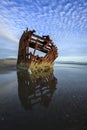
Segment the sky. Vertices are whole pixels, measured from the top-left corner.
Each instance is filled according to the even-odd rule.
[[[57,60],[62,61],[74,61],[87,62],[87,0],[0,0],[0,59],[5,58],[17,58],[19,42],[19,40],[24,30],[28,27],[30,30],[35,29],[37,34],[42,36],[43,35],[50,35],[51,38],[55,44],[58,48],[59,58],[58,56]]]

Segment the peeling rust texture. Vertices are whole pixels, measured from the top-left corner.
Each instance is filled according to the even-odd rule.
[[[50,38],[50,36],[49,35],[45,36],[42,36],[42,37],[38,35],[35,34],[35,30],[28,30],[28,29],[27,27],[26,31],[24,31],[21,37],[19,42],[19,46],[18,55],[17,64],[24,63],[29,63],[33,62],[36,63],[40,63],[44,62],[53,63],[54,61],[58,56],[58,50],[56,46],[54,44]],[[39,51],[44,53],[46,55],[42,56],[34,54],[37,52],[35,51]],[[34,51],[30,51],[30,48],[34,48],[32,50]]]

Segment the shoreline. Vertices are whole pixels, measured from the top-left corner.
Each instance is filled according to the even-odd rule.
[[[16,70],[16,67],[17,59],[0,59],[0,74],[8,72],[14,70]]]
[[[17,69],[16,62],[17,64],[17,59],[13,58],[7,58],[5,59],[0,59],[0,74],[6,73]],[[54,66],[56,66],[56,64],[61,65],[59,64],[64,65],[68,65],[66,64],[71,65],[83,65],[87,66],[87,65],[86,61],[85,63],[79,62],[54,62]]]

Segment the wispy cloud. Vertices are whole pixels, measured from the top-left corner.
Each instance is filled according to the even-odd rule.
[[[20,1],[15,0],[9,1],[11,0],[2,0],[0,6],[0,35],[12,41],[12,40],[17,43],[20,37],[23,30],[27,27],[28,27],[31,29],[36,29],[37,33],[41,35],[44,34],[50,34],[51,37],[60,49],[60,53],[61,55],[68,54],[67,52],[69,52],[64,48],[69,48],[72,46],[71,45],[75,47],[75,54],[76,56],[76,51],[79,47],[84,50],[84,47],[81,47],[81,41],[83,44],[84,40],[87,45],[87,37],[86,39],[87,31],[87,1],[85,0],[81,1],[83,0],[76,1],[76,0],[71,1],[73,0],[49,0],[43,1],[45,0],[18,0]],[[83,54],[84,52],[85,51],[81,52]],[[78,53],[77,56],[79,53],[78,51]]]

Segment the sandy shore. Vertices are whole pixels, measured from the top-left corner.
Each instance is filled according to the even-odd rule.
[[[14,70],[16,70],[16,64],[17,60],[15,59],[0,59],[0,73],[4,73]]]

